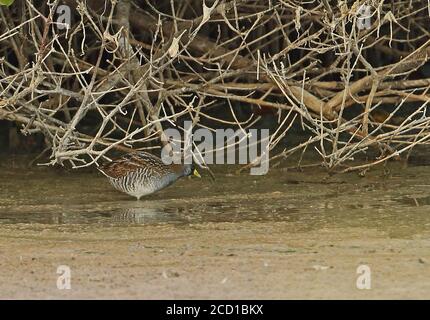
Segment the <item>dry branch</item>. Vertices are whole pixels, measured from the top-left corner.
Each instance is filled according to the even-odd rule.
[[[426,107],[429,101],[430,75],[429,69],[430,43],[428,1],[399,1],[394,6],[383,1],[334,1],[194,0],[154,0],[36,1],[25,0],[0,9],[0,119],[20,123],[24,132],[43,132],[51,150],[50,164],[69,162],[75,167],[89,166],[96,163],[112,149],[127,150],[169,145],[163,130],[172,126],[182,129],[183,119],[191,119],[195,127],[215,128],[217,123],[245,129],[258,122],[262,114],[270,115],[273,124],[270,149],[275,160],[295,153],[313,150],[321,156],[323,165],[331,169],[346,165],[356,156],[367,154],[371,147],[379,152],[378,159],[370,163],[351,167],[359,170],[411,151],[414,146],[428,143],[429,134]],[[306,139],[273,154],[289,135],[294,124],[309,134]],[[59,21],[58,7],[63,5],[70,7],[71,21],[67,29]],[[360,10],[365,6],[372,14],[370,18],[363,17]]]

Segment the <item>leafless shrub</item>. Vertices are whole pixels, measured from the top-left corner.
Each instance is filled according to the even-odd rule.
[[[360,169],[406,154],[415,146],[428,143],[430,119],[426,112],[430,82],[427,61],[430,53],[428,1],[370,1],[210,0],[154,0],[36,1],[16,1],[10,8],[0,7],[0,118],[21,123],[24,135],[40,131],[44,134],[50,153],[50,164],[69,162],[76,168],[96,164],[111,148],[126,151],[167,143],[162,131],[169,126],[181,127],[179,119],[189,117],[195,127],[216,127],[216,123],[247,129],[260,118],[259,108],[271,112],[277,125],[271,136],[272,159],[279,159],[311,149],[321,154],[322,162],[327,168]],[[294,120],[309,134],[309,139],[274,153],[275,148],[289,132]],[[380,151],[380,156],[370,163],[348,165],[348,161],[358,154],[366,153],[370,147]],[[60,8],[66,4],[71,10],[71,23],[66,29]]]

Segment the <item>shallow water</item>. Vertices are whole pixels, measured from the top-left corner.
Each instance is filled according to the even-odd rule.
[[[238,175],[230,174],[234,168],[221,168],[216,174],[216,181],[212,182],[207,175],[202,179],[185,178],[168,188],[138,201],[113,189],[105,178],[98,173],[47,169],[0,168],[2,179],[0,194],[0,224],[34,223],[47,224],[122,224],[164,224],[183,225],[210,222],[239,222],[244,221],[287,222],[294,224],[296,231],[323,228],[327,226],[346,227],[368,227],[388,231],[393,236],[411,235],[427,229],[430,225],[430,167],[417,166],[401,169],[394,167],[389,175],[377,170],[362,178],[355,173],[329,176],[320,168],[307,169],[303,173],[273,168],[267,176]]]
[[[68,297],[52,288],[52,266],[64,263],[74,265],[79,270],[76,282],[79,290],[73,291],[73,297],[105,297],[104,283],[92,282],[93,270],[109,275],[105,277],[119,297],[174,298],[306,298],[359,297],[363,294],[354,287],[356,264],[370,261],[384,276],[379,281],[380,290],[375,290],[365,298],[430,296],[430,287],[422,279],[430,276],[427,265],[430,261],[430,166],[404,166],[391,162],[388,175],[381,169],[370,170],[364,178],[352,173],[329,176],[322,168],[308,168],[301,172],[294,170],[272,169],[267,176],[233,175],[234,167],[214,167],[216,178],[214,183],[203,173],[203,179],[191,178],[182,179],[170,187],[138,201],[113,189],[104,176],[91,170],[79,171],[40,167],[26,168],[23,161],[5,158],[0,165],[1,186],[0,195],[0,287],[1,297]],[[22,271],[44,275],[37,278],[29,277],[27,288],[20,283]],[[316,270],[326,270],[326,277],[315,284]],[[394,289],[389,286],[399,277],[407,281]],[[135,282],[139,276],[152,286],[146,287]],[[224,283],[224,274],[235,281],[230,287]],[[278,266],[268,276],[264,268],[268,265]],[[162,282],[172,274],[176,286]],[[263,286],[272,285],[256,292],[250,291],[253,286]],[[202,279],[213,281],[211,286],[201,286]],[[342,278],[345,287],[332,287]],[[34,260],[42,262],[34,266]]]

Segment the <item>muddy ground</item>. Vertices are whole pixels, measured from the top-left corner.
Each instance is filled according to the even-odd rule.
[[[363,178],[354,173],[329,176],[320,168],[309,168],[301,172],[274,168],[267,176],[233,175],[231,169],[223,168],[216,172],[217,179],[214,184],[205,176],[201,179],[183,179],[167,189],[138,201],[114,190],[103,176],[95,172],[76,172],[50,168],[27,168],[21,162],[8,158],[2,160],[0,167],[0,298],[75,299],[79,298],[174,299],[236,299],[385,298],[430,298],[430,170],[427,166],[393,167],[388,174],[373,169]],[[361,264],[370,267],[370,289],[357,289],[357,269]],[[57,289],[57,268],[62,265],[70,267],[70,289]]]

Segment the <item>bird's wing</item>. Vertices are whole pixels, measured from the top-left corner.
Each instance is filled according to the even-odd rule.
[[[153,175],[157,173],[157,170],[164,171],[165,167],[161,159],[149,153],[145,152],[136,152],[127,154],[111,162],[99,167],[99,170],[105,175],[112,178],[119,178],[124,176],[130,173],[141,169],[153,171]]]
[[[158,157],[150,153],[142,151],[139,152],[130,154],[129,155],[133,160],[134,161],[142,163],[145,163],[145,165],[150,165],[154,167],[161,166],[165,166],[165,165],[162,160]]]

